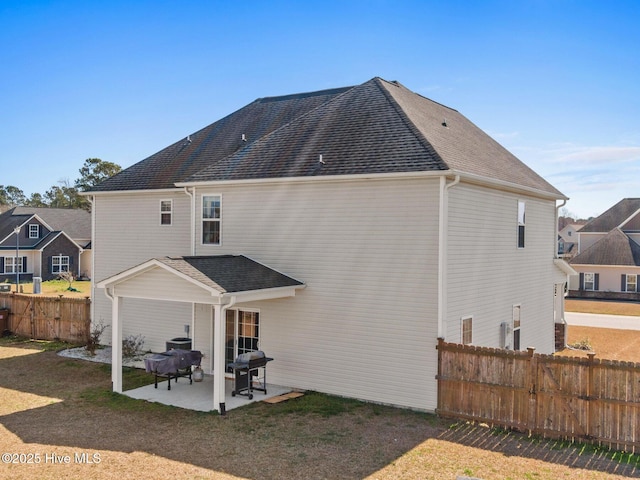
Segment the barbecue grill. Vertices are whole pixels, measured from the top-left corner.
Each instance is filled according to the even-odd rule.
[[[234,370],[235,378],[235,389],[231,392],[232,396],[241,395],[246,396],[252,400],[254,390],[258,390],[267,393],[266,386],[266,364],[274,359],[266,357],[263,351],[254,351],[241,354],[233,362],[226,365]],[[259,377],[259,369],[262,369],[263,376]],[[254,380],[259,386],[253,386]]]
[[[177,382],[178,378],[183,377],[188,377],[191,385],[193,383],[191,366],[200,366],[202,355],[200,351],[175,349],[152,355],[144,359],[146,372],[155,374],[155,389],[158,385],[158,377],[168,378],[168,390],[171,390],[171,379],[173,378]]]

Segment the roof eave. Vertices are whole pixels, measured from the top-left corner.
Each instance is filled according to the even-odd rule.
[[[522,185],[493,178],[483,176],[466,172],[460,171],[454,169],[449,172],[460,176],[462,180],[466,180],[468,182],[488,186],[499,189],[511,191],[519,193],[524,192],[536,196],[549,199],[558,200],[568,200],[570,198],[559,192],[553,192],[532,187]]]

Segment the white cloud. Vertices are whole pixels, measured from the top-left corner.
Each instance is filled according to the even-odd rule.
[[[566,147],[556,150],[550,151],[555,161],[564,162],[577,163],[581,165],[585,163],[591,164],[604,162],[611,163],[623,163],[636,161],[640,163],[640,147],[632,146],[626,146],[622,147],[614,146],[593,146],[589,147]]]
[[[586,218],[600,214],[623,198],[632,197],[640,197],[640,147],[634,145],[586,146],[570,144],[557,144],[542,148],[514,148],[520,158],[562,192],[570,198],[566,208],[580,217]]]

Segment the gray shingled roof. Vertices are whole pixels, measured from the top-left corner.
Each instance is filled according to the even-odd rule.
[[[599,265],[611,265],[640,266],[640,246],[626,235],[620,228],[615,228],[603,238],[570,260],[570,264]]]
[[[625,198],[610,208],[599,216],[593,219],[583,226],[579,233],[600,232],[608,232],[620,226],[627,219],[640,210],[640,198]],[[638,224],[637,220],[634,224]]]
[[[54,230],[60,231],[64,231],[69,237],[78,239],[82,238],[87,239],[91,238],[91,214],[85,210],[79,209],[74,209],[39,207],[22,207],[20,206],[13,209],[11,215],[16,216],[23,216],[25,220],[32,215],[36,214]]]
[[[244,256],[240,255],[222,255],[216,256],[163,257],[155,259],[203,284],[209,286],[222,293],[229,293],[258,290],[283,287],[302,286],[303,283]]]
[[[198,131],[124,170],[89,190],[94,192],[120,190],[157,189],[174,187],[176,182],[180,182],[204,168],[211,165],[287,123],[333,98],[349,88],[340,88],[302,94],[261,98],[220,120]]]
[[[397,82],[390,82],[375,78],[361,85],[326,91],[257,100],[242,109],[131,167],[91,190],[98,191],[163,188],[193,182],[334,175],[440,171],[454,171],[502,181],[546,192],[558,197],[562,194],[458,112],[412,92]],[[247,141],[241,141],[243,133]]]

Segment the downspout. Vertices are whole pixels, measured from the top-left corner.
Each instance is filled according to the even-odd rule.
[[[214,379],[214,409],[217,409],[221,415],[226,415],[225,398],[225,378],[224,365],[225,345],[226,311],[237,303],[237,298],[234,294],[230,299],[229,303],[222,305],[219,311],[219,318],[214,318],[214,322],[213,331],[214,335],[213,342],[213,353],[214,357],[213,361]],[[216,398],[218,404],[216,405]]]
[[[191,251],[190,250],[190,255],[195,256],[195,197],[194,193],[196,188],[193,188],[194,192],[189,191],[189,187],[184,187],[185,194],[189,196],[191,201],[191,206],[190,210],[191,220],[190,237],[191,235],[190,243],[191,243],[190,247]]]
[[[94,274],[95,262],[95,250],[94,246],[95,238],[95,196],[87,196],[87,199],[91,205],[91,270],[90,274],[91,286],[91,298],[94,299],[95,297],[95,278]],[[95,317],[95,302],[92,300],[90,308],[90,316],[92,322]]]
[[[184,192],[190,199],[190,221],[190,255],[193,256],[195,255],[195,197],[193,193],[189,191],[189,187],[184,187]],[[190,336],[193,338],[195,331],[195,318],[196,314],[195,303],[191,302],[191,317]]]
[[[439,242],[438,265],[438,338],[445,339],[446,335],[445,321],[446,315],[446,271],[447,263],[446,259],[447,255],[448,202],[448,190],[456,185],[460,182],[460,175],[455,175],[454,181],[447,184],[447,180],[446,176],[440,177],[440,197],[439,220]]]

